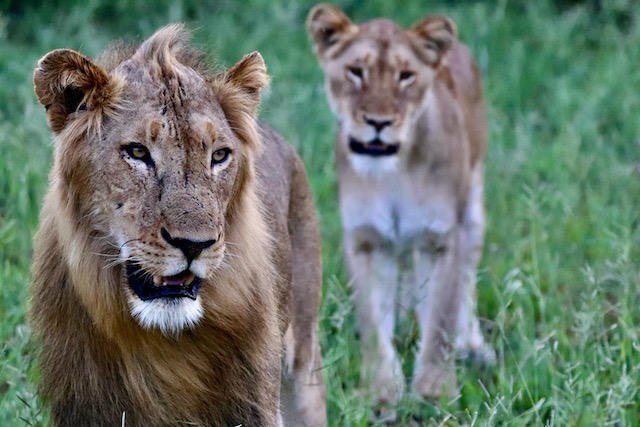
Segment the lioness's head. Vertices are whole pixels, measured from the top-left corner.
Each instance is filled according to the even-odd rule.
[[[159,31],[137,48],[115,50],[105,61],[104,67],[75,51],[64,49],[52,51],[41,59],[33,77],[38,100],[46,106],[48,122],[56,137],[56,178],[65,200],[61,203],[80,219],[78,224],[66,225],[68,234],[86,235],[106,243],[104,269],[121,268],[121,289],[116,289],[128,303],[130,311],[142,326],[173,334],[193,326],[201,319],[203,309],[199,291],[204,282],[213,276],[225,258],[225,240],[230,222],[252,179],[253,158],[261,143],[254,122],[262,88],[267,84],[266,68],[260,54],[255,52],[246,56],[226,72],[214,75],[205,69],[200,55],[187,47],[188,36],[180,25],[171,25]],[[93,301],[91,283],[75,283],[79,295],[97,307],[107,301]],[[82,258],[92,255],[71,252],[70,265],[82,265]]]
[[[456,25],[449,19],[438,15],[426,17],[407,30],[386,19],[375,19],[356,26],[336,5],[319,4],[311,10],[307,19],[307,29],[315,45],[315,50],[325,74],[329,99],[333,111],[338,116],[345,141],[351,154],[350,158],[354,166],[359,169],[393,168],[399,155],[407,154],[415,132],[418,118],[428,102],[428,92],[443,56],[457,37]]]

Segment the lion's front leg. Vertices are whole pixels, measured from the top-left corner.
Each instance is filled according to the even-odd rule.
[[[362,227],[352,232],[345,233],[346,258],[352,275],[352,288],[357,312],[359,332],[362,343],[362,360],[361,376],[363,383],[368,384],[380,404],[396,404],[404,389],[404,380],[400,364],[393,343],[396,301],[399,273],[392,243],[370,227]]]
[[[450,231],[439,236],[438,240],[429,242],[429,246],[418,251],[420,259],[416,260],[417,297],[416,312],[421,332],[419,350],[414,367],[413,391],[426,398],[440,397],[443,393],[454,394],[457,385],[456,381],[453,349],[460,308],[462,282],[464,278],[462,268],[465,258],[465,235],[461,227],[457,226]]]
[[[326,393],[323,372],[321,351],[319,342],[317,325],[307,328],[306,326],[298,327],[290,325],[285,336],[286,358],[286,364],[283,378],[282,399],[285,410],[284,416],[286,421],[284,425],[292,427],[322,427],[327,425],[325,401]]]

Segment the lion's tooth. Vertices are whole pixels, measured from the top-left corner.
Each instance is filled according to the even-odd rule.
[[[156,286],[159,286],[163,284],[163,281],[162,276],[158,276],[154,275],[153,277],[153,281]]]
[[[190,272],[186,279],[185,279],[184,283],[185,285],[189,285],[193,282],[195,278],[195,274]]]

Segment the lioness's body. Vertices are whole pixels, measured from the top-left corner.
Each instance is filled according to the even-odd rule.
[[[352,283],[363,345],[363,372],[381,403],[395,402],[405,387],[401,367],[392,342],[397,313],[415,312],[422,333],[414,370],[413,390],[424,396],[438,396],[445,389],[451,393],[456,386],[451,350],[456,334],[459,346],[491,356],[484,343],[475,314],[475,270],[480,257],[484,234],[483,172],[487,138],[486,115],[479,72],[469,50],[455,38],[455,25],[447,18],[436,16],[427,18],[406,31],[391,21],[379,18],[356,26],[337,7],[319,4],[309,14],[307,25],[325,74],[330,105],[340,121],[335,148],[346,261],[353,277]]]
[[[123,425],[280,426],[284,416],[280,414],[281,379],[291,396],[281,396],[290,406],[284,411],[294,425],[325,425],[324,391],[317,331],[317,314],[321,288],[320,242],[317,222],[304,168],[293,149],[270,128],[256,123],[255,114],[261,88],[267,82],[264,65],[258,53],[246,57],[227,72],[209,76],[185,45],[185,34],[178,25],[160,31],[134,52],[117,54],[107,71],[74,51],[56,50],[41,60],[34,78],[39,100],[47,106],[49,123],[56,134],[55,162],[35,244],[30,315],[34,330],[41,344],[42,394],[52,405],[52,424],[62,426],[102,426]],[[286,331],[288,358],[296,362],[281,372]],[[127,269],[135,262],[133,277]]]

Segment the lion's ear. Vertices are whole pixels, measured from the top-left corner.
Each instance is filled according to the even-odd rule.
[[[261,90],[269,84],[269,78],[267,72],[265,63],[261,55],[258,50],[246,55],[240,60],[225,72],[218,76],[223,82],[239,89],[243,96],[243,101],[249,109],[255,113],[260,102]]]
[[[409,31],[417,37],[424,50],[426,61],[433,65],[438,64],[443,55],[453,44],[457,37],[457,28],[454,22],[446,16],[438,15],[431,15],[414,24]]]
[[[317,55],[322,58],[327,49],[336,44],[347,35],[357,32],[357,27],[340,8],[329,4],[318,4],[311,9],[306,20],[306,24],[309,35],[314,42]]]
[[[105,104],[109,95],[109,75],[99,66],[85,56],[75,51],[68,49],[58,49],[47,54],[40,60],[34,72],[34,79],[35,91],[39,102],[46,107],[49,126],[56,133],[60,132],[66,125],[69,115],[80,110],[91,110]]]
[[[262,144],[257,132],[256,123],[257,112],[260,101],[261,90],[268,85],[269,79],[264,61],[258,51],[246,55],[228,70],[215,76],[211,81],[213,90],[224,112],[226,117],[234,132],[247,144],[257,149]]]

